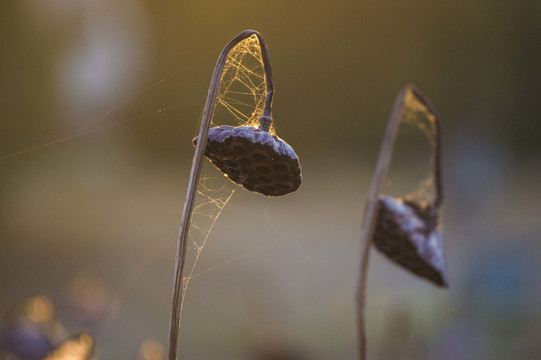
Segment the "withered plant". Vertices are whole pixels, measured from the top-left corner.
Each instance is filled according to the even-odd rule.
[[[239,34],[225,46],[219,57],[212,76],[198,137],[194,139],[195,150],[183,212],[180,224],[173,289],[169,337],[169,360],[176,360],[177,356],[183,297],[183,273],[186,261],[188,238],[200,174],[205,156],[229,179],[249,190],[268,196],[281,196],[296,191],[302,182],[299,158],[288,144],[270,131],[273,120],[271,112],[274,92],[274,86],[268,50],[263,38],[257,31],[247,30]],[[265,76],[266,95],[263,112],[259,118],[259,126],[247,125],[235,127],[221,126],[210,128],[228,55],[234,47],[242,41],[253,36],[257,37],[259,44]]]
[[[366,338],[366,318],[365,314],[367,278],[371,246],[373,242],[377,249],[392,261],[414,274],[427,280],[440,287],[448,287],[442,236],[440,225],[441,218],[440,213],[443,197],[443,188],[441,170],[441,134],[439,117],[430,101],[413,85],[409,84],[402,88],[395,101],[382,144],[365,209],[361,236],[362,248],[357,294],[357,307],[358,349],[360,360],[366,360],[367,347]],[[431,145],[431,182],[434,188],[434,197],[429,201],[421,201],[407,195],[397,198],[382,195],[381,190],[387,174],[400,124],[404,121],[418,118],[425,118],[431,131],[427,131]]]

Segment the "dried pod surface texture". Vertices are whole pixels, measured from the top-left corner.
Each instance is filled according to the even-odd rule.
[[[230,126],[219,126],[210,129],[208,137],[205,155],[212,163],[231,180],[251,191],[257,192],[267,196],[281,196],[296,191],[302,183],[301,168],[298,157],[290,145],[275,135],[251,126],[234,127]],[[198,137],[192,141],[197,144]]]
[[[441,232],[438,228],[437,214],[430,214],[430,207],[421,205],[416,201],[400,199],[384,196],[380,196],[378,202],[378,211],[373,241],[377,249],[395,262],[417,275],[427,279],[439,286],[447,287],[448,285],[443,247],[443,241]]]

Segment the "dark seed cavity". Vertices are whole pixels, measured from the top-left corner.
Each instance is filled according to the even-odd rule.
[[[254,152],[252,156],[255,161],[262,162],[266,160],[266,159],[265,155],[257,152],[255,154]]]
[[[242,165],[240,166],[248,166],[252,163],[251,162],[248,158],[242,158],[238,160],[240,161],[238,162]]]
[[[237,146],[239,145],[233,147],[233,150],[235,154],[240,155],[245,153],[245,149],[241,146]]]
[[[264,174],[269,174],[270,172],[269,168],[265,166],[259,166],[256,168],[257,172]]]

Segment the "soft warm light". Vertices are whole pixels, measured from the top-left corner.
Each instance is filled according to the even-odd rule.
[[[435,121],[435,115],[420,101],[412,90],[408,89],[405,94],[404,101],[404,106],[406,113],[405,115],[406,117],[405,121],[411,120],[407,117],[413,117],[414,121],[416,118],[419,123],[419,118],[425,117],[432,125]]]
[[[33,297],[27,300],[25,304],[25,312],[28,317],[32,320],[39,323],[46,322],[50,321],[54,315],[54,307],[53,303],[49,298],[45,296],[39,295],[40,296]]]
[[[87,348],[91,348],[93,344],[93,338],[88,334],[84,333],[79,336],[79,341],[81,345],[87,347]]]
[[[161,360],[164,358],[165,350],[162,344],[155,340],[151,339],[147,339],[141,344],[140,348],[140,352],[138,360]]]
[[[92,350],[93,342],[94,342],[91,336],[84,333],[76,338],[67,341],[62,344],[43,360],[83,360],[87,359]]]

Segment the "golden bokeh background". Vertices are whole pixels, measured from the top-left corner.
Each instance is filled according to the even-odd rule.
[[[22,0],[0,3],[0,306],[4,336],[14,324],[26,324],[28,317],[55,342],[86,331],[92,335],[98,359],[163,359],[167,337],[176,240],[198,124],[214,65],[223,46],[242,30],[252,28],[262,33],[269,47],[276,85],[274,119],[280,136],[293,146],[302,161],[304,183],[297,193],[273,200],[239,189],[215,225],[190,284],[184,308],[180,353],[183,359],[351,359],[355,352],[354,299],[360,248],[360,221],[382,134],[396,94],[405,83],[413,82],[429,97],[440,114],[443,126],[444,232],[451,288],[443,291],[406,273],[375,252],[371,260],[368,295],[369,352],[372,359],[484,359],[531,358],[541,351],[538,335],[541,330],[540,209],[539,85],[541,81],[541,3],[533,0],[519,1],[277,1]],[[407,138],[400,140],[387,191],[403,192],[418,182],[417,166],[426,150]],[[81,131],[114,125],[82,136]],[[48,146],[9,157],[44,144]]]

